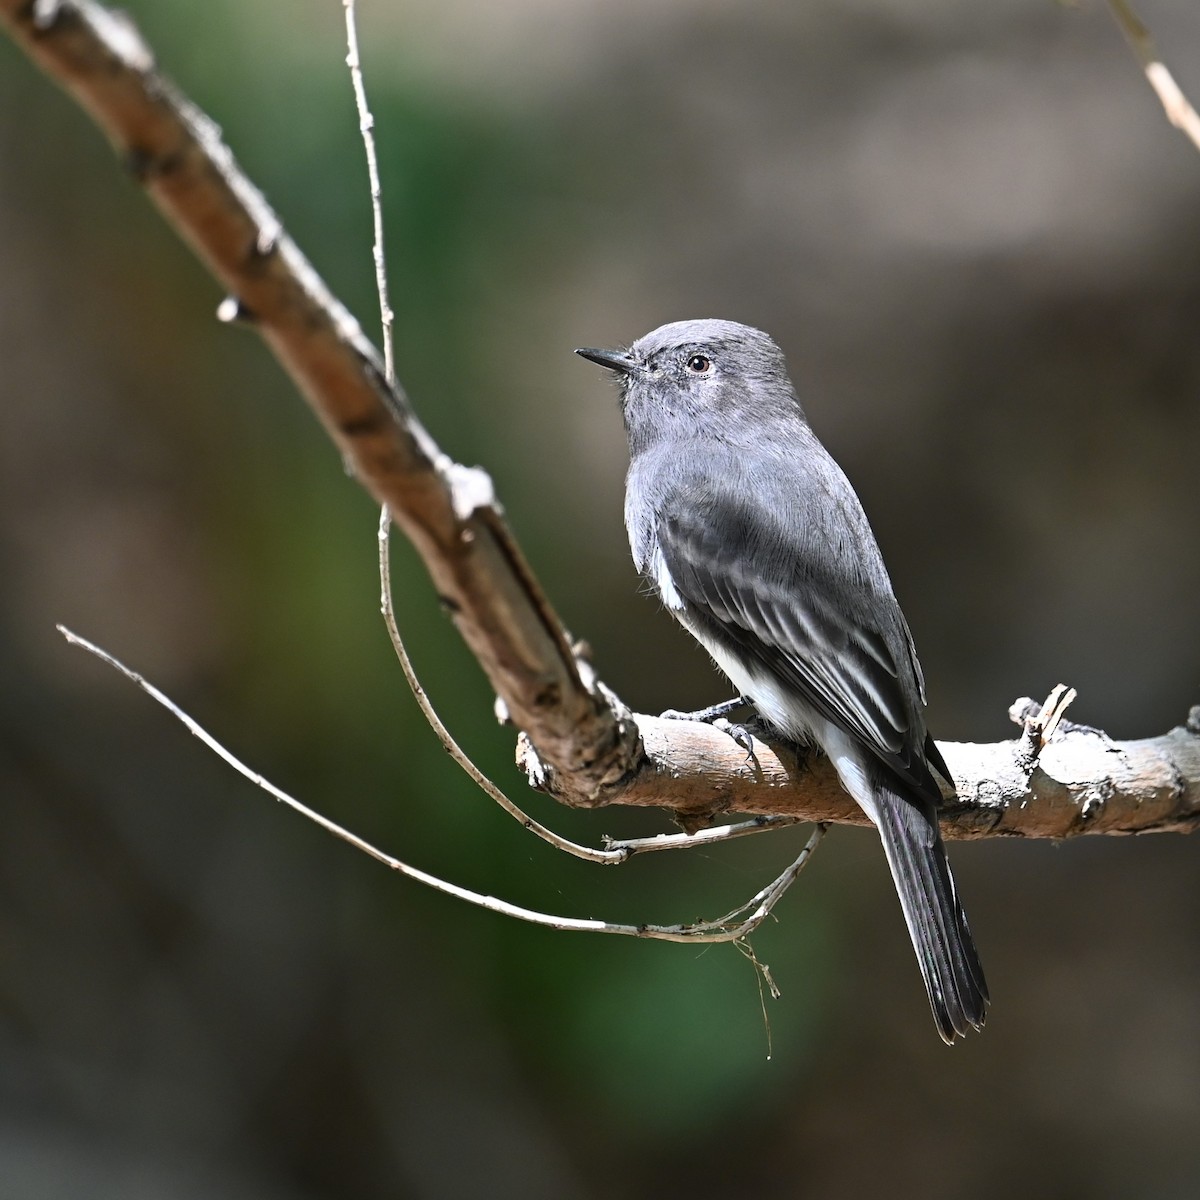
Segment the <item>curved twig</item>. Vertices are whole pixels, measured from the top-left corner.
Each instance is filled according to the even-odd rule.
[[[407,683],[425,720],[449,755],[479,789],[525,828],[552,846],[575,857],[601,863],[618,864],[627,860],[630,854],[622,849],[599,849],[579,844],[557,834],[524,812],[486,775],[462,749],[434,708],[415,671],[395,618],[390,571],[390,516],[386,504],[381,510],[378,532],[381,597],[381,611],[389,638]]]

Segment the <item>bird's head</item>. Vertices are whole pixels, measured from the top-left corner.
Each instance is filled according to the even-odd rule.
[[[576,353],[612,371],[617,377],[627,432],[634,453],[666,434],[691,436],[702,432],[731,440],[774,418],[803,419],[788,374],[782,352],[767,334],[748,326],[724,320],[706,319],[675,322],[655,329],[624,349],[578,349]]]

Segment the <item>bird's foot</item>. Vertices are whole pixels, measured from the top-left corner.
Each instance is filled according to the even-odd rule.
[[[732,699],[713,705],[701,710],[688,712],[670,709],[659,714],[663,719],[696,721],[709,724],[730,737],[746,752],[748,762],[754,761],[754,737],[749,727],[740,723],[731,722],[725,718],[728,714],[752,703],[747,697],[739,696]]]
[[[745,724],[730,722],[721,716],[711,721],[713,728],[725,733],[740,747],[745,750],[747,763],[755,762],[754,747],[754,737],[749,727]]]
[[[747,697],[738,696],[726,701],[715,704],[701,710],[689,711],[670,709],[664,711],[659,715],[663,719],[693,721],[714,724],[719,720],[726,717],[732,712],[751,703]]]

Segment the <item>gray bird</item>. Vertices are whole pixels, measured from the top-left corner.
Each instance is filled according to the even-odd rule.
[[[668,323],[621,350],[581,349],[576,353],[616,373],[630,454],[624,517],[636,568],[653,586],[667,609],[702,645],[771,730],[792,741],[817,745],[832,760],[842,784],[878,829],[941,1037],[948,1043],[984,1023],[989,998],[980,962],[954,885],[936,818],[942,795],[931,768],[952,783],[946,764],[924,724],[924,682],[912,639],[864,511],[849,481],[813,433],[796,396],[782,353],[768,334],[737,323],[711,319]]]

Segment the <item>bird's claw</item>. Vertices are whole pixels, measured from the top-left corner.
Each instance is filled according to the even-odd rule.
[[[661,719],[692,721],[704,723],[715,724],[730,713],[741,707],[747,706],[750,702],[747,697],[738,696],[703,709],[692,711],[687,711],[672,709],[664,710],[660,715]]]
[[[751,763],[755,761],[754,748],[754,737],[748,726],[740,723],[731,722],[721,716],[711,721],[713,728],[724,733],[746,752],[746,762]]]

